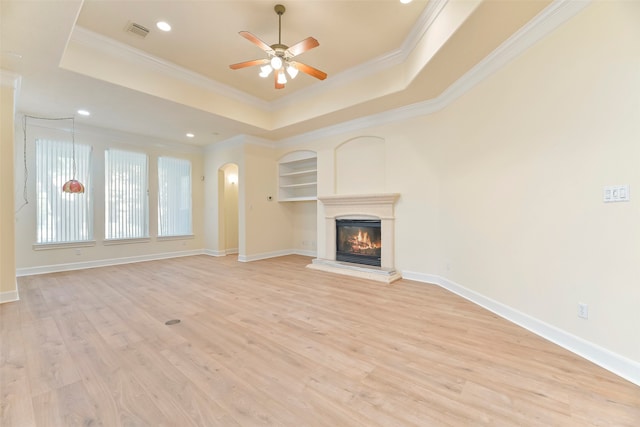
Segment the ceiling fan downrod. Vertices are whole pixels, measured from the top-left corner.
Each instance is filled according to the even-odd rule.
[[[280,4],[274,5],[274,9],[278,16],[279,21],[278,30],[278,44],[271,45],[271,47],[276,53],[280,52],[283,56],[284,52],[288,49],[288,46],[281,44],[281,19],[286,10],[285,6]]]

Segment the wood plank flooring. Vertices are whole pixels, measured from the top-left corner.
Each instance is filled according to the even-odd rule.
[[[404,280],[389,285],[307,269],[310,258],[293,256],[242,264],[232,258],[192,257],[19,278],[20,301],[0,305],[0,426],[471,426],[640,426],[640,388],[438,287]],[[177,325],[164,325],[169,319],[181,319]]]

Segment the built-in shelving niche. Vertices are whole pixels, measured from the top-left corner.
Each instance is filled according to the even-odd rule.
[[[279,162],[279,190],[278,201],[283,202],[317,200],[317,157],[315,152],[311,151],[295,151],[282,157]]]

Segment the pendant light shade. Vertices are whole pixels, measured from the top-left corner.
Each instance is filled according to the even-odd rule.
[[[71,179],[64,184],[62,190],[66,193],[83,193],[85,192],[85,188],[83,184],[78,181],[74,179]]]

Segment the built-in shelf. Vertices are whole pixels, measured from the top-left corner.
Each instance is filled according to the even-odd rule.
[[[316,153],[311,151],[297,151],[285,155],[279,162],[279,195],[278,200],[282,202],[317,200],[317,160]]]

